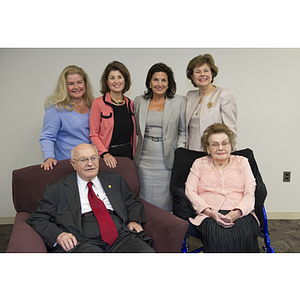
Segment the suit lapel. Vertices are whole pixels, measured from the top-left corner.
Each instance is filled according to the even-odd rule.
[[[167,127],[169,123],[169,120],[172,114],[174,103],[175,105],[175,98],[173,99],[166,98],[165,101],[164,109],[163,114],[163,133],[166,133]]]
[[[81,203],[80,201],[78,188],[77,181],[76,172],[74,172],[68,176],[65,180],[63,184],[63,192],[64,194],[70,210],[73,216],[75,224],[79,229],[81,232]]]
[[[142,136],[144,139],[144,135],[146,126],[147,114],[149,107],[150,101],[148,100],[143,99],[140,104],[139,115],[139,123],[141,131]],[[166,98],[165,103],[163,114],[163,132],[165,133],[167,129],[168,123],[169,125],[169,120],[172,114],[174,105],[175,105],[175,99],[172,99]]]
[[[189,100],[189,105],[187,105],[186,116],[186,124],[188,127],[188,125],[193,113],[195,110],[199,102],[200,98],[200,95],[198,90],[197,92],[193,93],[191,98]]]
[[[123,219],[124,221],[126,218],[123,214],[123,212],[120,206],[119,201],[120,201],[119,197],[119,193],[116,192],[117,187],[116,186],[116,182],[112,180],[111,179],[109,176],[107,176],[101,172],[99,172],[98,175],[98,177],[105,192],[107,196],[117,215]]]
[[[139,113],[139,123],[142,137],[144,138],[144,135],[146,126],[146,122],[148,110],[150,102],[150,100],[145,100],[147,99],[142,98],[142,100],[140,104]]]

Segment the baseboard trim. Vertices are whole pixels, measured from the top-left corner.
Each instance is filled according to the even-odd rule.
[[[270,219],[300,219],[300,212],[268,212],[267,210],[267,218]]]
[[[0,217],[0,225],[13,224],[14,224],[15,217]]]

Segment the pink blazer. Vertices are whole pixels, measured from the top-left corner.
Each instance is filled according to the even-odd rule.
[[[207,208],[210,208],[214,210],[227,210],[240,209],[242,212],[242,217],[251,213],[256,217],[254,213],[255,198],[254,196],[256,184],[251,168],[248,161],[245,157],[230,155],[230,162],[224,169],[219,171],[214,167],[212,159],[209,155],[195,160],[192,166],[186,182],[185,192],[197,213],[197,215],[194,219],[190,219],[191,223],[195,225],[200,225],[203,220],[208,216],[201,212]]]
[[[90,133],[89,137],[93,145],[98,149],[99,155],[105,152],[107,152],[110,144],[113,132],[114,124],[114,120],[112,104],[109,92],[104,95],[94,100],[90,112],[89,121]],[[133,101],[129,99],[124,96],[128,110],[132,116],[133,128],[133,133],[131,137],[131,144],[134,157],[136,146],[136,126],[133,111],[134,113]]]

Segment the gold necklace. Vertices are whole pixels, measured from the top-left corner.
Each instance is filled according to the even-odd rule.
[[[115,100],[111,98],[112,102],[117,105],[123,105],[125,102],[125,100],[123,96],[122,99],[120,102],[116,101]]]

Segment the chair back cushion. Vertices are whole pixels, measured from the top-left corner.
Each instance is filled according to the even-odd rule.
[[[66,160],[58,161],[57,165],[52,170],[46,171],[41,168],[40,165],[35,165],[19,169],[13,171],[12,176],[12,190],[14,206],[17,212],[26,212],[30,213],[36,210],[37,204],[42,198],[45,191],[46,185],[68,175],[73,172],[73,168],[70,163],[69,159]],[[136,167],[132,160],[126,157],[118,157],[117,159],[118,163],[116,168],[111,169],[105,165],[103,159],[100,159],[100,170],[118,173],[124,177],[134,195],[138,196],[140,187]]]
[[[185,195],[185,183],[189,174],[191,166],[195,160],[206,155],[206,153],[204,152],[189,150],[185,148],[179,148],[175,150],[175,155],[170,184],[170,191],[173,198],[173,213],[177,216],[183,219],[187,219],[190,217],[194,218],[197,214],[192,205],[190,201]]]

